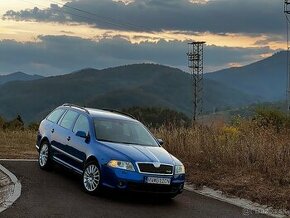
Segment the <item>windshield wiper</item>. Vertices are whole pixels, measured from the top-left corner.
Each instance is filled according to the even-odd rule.
[[[145,146],[156,147],[153,145],[149,145],[136,143],[124,142],[120,141],[122,142],[110,140],[104,139],[99,139],[97,140],[107,142],[116,143],[125,144],[132,145],[136,145]]]
[[[121,143],[119,142],[105,139],[99,139],[97,140],[106,142],[117,143]]]

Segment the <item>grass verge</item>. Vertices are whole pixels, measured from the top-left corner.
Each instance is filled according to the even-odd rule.
[[[0,158],[25,158],[32,159],[37,158],[37,152],[35,147],[36,141],[36,132],[31,130],[20,130],[14,131],[8,130],[6,131],[0,130]]]
[[[289,129],[279,129],[268,126],[266,127],[259,125],[253,121],[245,121],[231,127],[227,125],[213,128],[214,127],[197,126],[190,128],[162,128],[154,130],[155,135],[162,139],[166,142],[164,146],[168,151],[183,161],[186,167],[187,172],[187,180],[198,186],[207,186],[212,188],[221,190],[226,193],[251,200],[258,203],[268,205],[278,209],[290,209],[290,133]]]
[[[164,147],[171,153],[183,161],[186,167],[187,180],[198,186],[205,185],[212,188],[221,190],[226,193],[251,200],[259,203],[268,205],[278,209],[290,209],[290,132],[288,128],[276,130],[277,128],[269,126],[262,126],[252,121],[243,121],[236,125],[224,125],[212,127],[196,126],[189,128],[161,127],[163,128],[153,129],[154,134],[165,141]],[[30,130],[6,131],[0,130],[0,158],[37,158],[37,153],[35,148],[36,132]]]

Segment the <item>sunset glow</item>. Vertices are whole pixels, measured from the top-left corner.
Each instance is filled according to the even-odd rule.
[[[272,49],[285,49],[285,41],[269,41],[262,45],[257,45],[256,42],[267,40],[268,36],[267,35],[253,36],[249,36],[241,34],[230,34],[220,35],[207,32],[203,33],[178,32],[172,31],[155,32],[155,33],[119,31],[107,29],[99,29],[90,25],[76,24],[63,24],[42,22],[26,21],[20,21],[2,20],[0,23],[0,40],[8,39],[11,40],[15,40],[19,42],[32,42],[36,40],[39,35],[61,35],[74,36],[97,41],[103,38],[113,38],[120,35],[123,38],[128,40],[133,43],[139,43],[148,41],[151,42],[157,42],[160,40],[173,41],[171,40],[184,41],[206,41],[208,45],[232,47],[239,47],[243,48],[252,47],[268,46]]]
[[[16,43],[38,43],[43,40],[43,36],[60,37],[64,36],[95,43],[95,47],[104,39],[108,40],[112,43],[119,40],[124,40],[121,42],[129,42],[126,46],[132,47],[129,52],[137,52],[133,50],[146,46],[147,50],[155,44],[161,46],[160,42],[164,42],[162,49],[166,49],[171,51],[172,43],[176,46],[179,42],[179,48],[186,48],[186,43],[190,41],[206,41],[206,45],[210,48],[211,53],[217,50],[227,52],[229,59],[224,57],[223,62],[217,63],[208,63],[206,67],[210,70],[214,70],[234,66],[241,66],[272,55],[273,53],[286,48],[285,35],[276,30],[270,31],[263,30],[255,32],[258,27],[251,30],[247,30],[242,21],[232,20],[242,27],[240,32],[224,23],[224,27],[218,25],[220,16],[213,19],[217,21],[216,24],[212,22],[206,22],[205,17],[200,17],[198,22],[205,22],[204,26],[197,26],[198,23],[192,23],[192,28],[184,22],[185,26],[183,26],[182,20],[172,18],[172,27],[167,23],[165,19],[168,7],[171,11],[176,8],[181,7],[204,10],[207,8],[216,7],[216,10],[222,10],[223,5],[219,5],[219,1],[207,1],[203,0],[195,1],[190,0],[176,1],[170,0],[162,3],[157,0],[148,1],[132,0],[101,0],[97,2],[92,0],[80,1],[65,1],[57,0],[53,1],[41,0],[36,1],[30,0],[11,0],[9,1],[0,1],[0,15],[2,18],[0,21],[0,46],[5,44],[7,40],[11,40]],[[154,16],[157,9],[163,14],[155,23],[150,22],[151,16],[144,17],[143,23],[137,22],[135,24],[130,16],[137,16],[133,11],[143,7],[140,13],[146,9]],[[129,11],[132,15],[118,21],[118,17],[113,14],[101,14],[102,11],[94,11],[99,9],[98,4],[106,10],[110,11],[112,6],[122,14],[129,6],[135,10]],[[128,63],[134,63],[138,61],[146,61],[157,62],[162,57],[152,60],[149,58],[137,60],[130,58],[136,55],[130,54],[128,59]],[[88,13],[77,11],[64,9],[64,4],[84,10],[89,7]],[[30,66],[45,66],[45,64],[33,62]],[[68,11],[69,20],[62,19]],[[184,62],[180,62],[177,66],[183,69]],[[115,63],[116,65],[124,63],[121,59]],[[182,53],[179,49],[179,56],[185,54],[186,50]],[[171,64],[171,62],[162,62],[162,64]],[[209,53],[209,60],[214,60]],[[139,25],[138,30],[134,29],[136,25]],[[10,10],[8,18],[5,14]],[[228,55],[235,52],[237,56],[233,55]],[[117,28],[119,24],[123,28]],[[233,3],[239,4],[238,0]],[[53,70],[55,66],[50,66]],[[150,11],[149,6],[153,8]],[[123,56],[122,59],[127,60]]]

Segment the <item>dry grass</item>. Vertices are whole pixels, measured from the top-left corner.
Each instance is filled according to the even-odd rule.
[[[166,141],[165,148],[184,162],[187,170],[187,179],[198,186],[203,186],[203,185],[222,190],[227,193],[279,208],[285,208],[290,209],[290,130],[283,130],[278,133],[276,128],[268,127],[259,127],[255,122],[245,121],[236,126],[224,126],[212,128],[201,126],[196,126],[189,129],[183,128],[162,128],[154,130],[155,134]]]
[[[184,162],[187,172],[187,179],[198,186],[206,185],[210,187],[222,190],[227,193],[250,199],[257,202],[273,206],[277,208],[285,208],[290,209],[290,134],[289,130],[281,130],[278,134],[276,128],[266,127],[259,127],[256,123],[248,121],[244,121],[235,126],[220,125],[212,127],[198,126],[190,128],[161,128],[153,130],[156,136],[164,140],[166,149]],[[35,148],[36,134],[34,131],[25,130],[23,131],[0,131],[0,158],[37,158],[37,153]]]
[[[32,159],[37,157],[37,152],[35,147],[36,141],[36,133],[35,131],[27,130],[8,131],[4,131],[0,130],[0,158],[28,158]]]

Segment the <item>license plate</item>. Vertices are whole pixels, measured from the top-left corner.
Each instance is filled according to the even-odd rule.
[[[171,180],[170,178],[166,178],[150,177],[146,177],[148,178],[144,181],[147,183],[152,184],[159,184],[166,185],[170,185],[171,181]]]

